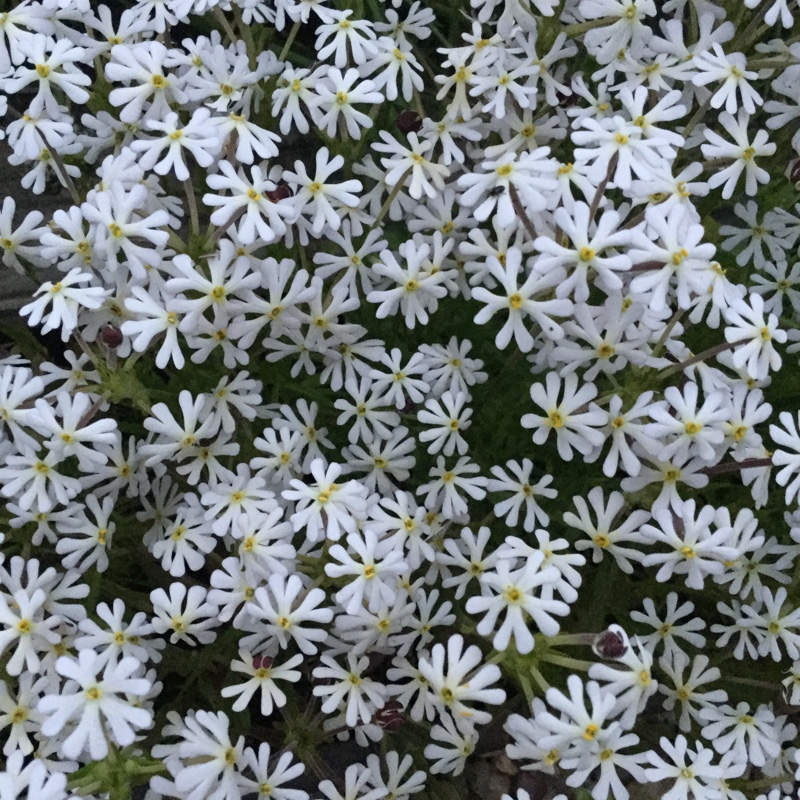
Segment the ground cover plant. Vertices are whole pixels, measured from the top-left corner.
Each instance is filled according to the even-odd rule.
[[[155,0],[104,5],[81,0],[25,0],[0,5],[0,111],[11,164],[26,168],[21,187],[41,196],[61,187],[65,201],[54,214],[20,213],[11,194],[0,207],[2,269],[27,274],[41,288],[0,328],[0,688],[1,798],[131,797],[201,800],[395,800],[468,797],[486,790],[489,763],[511,798],[734,800],[798,797],[797,719],[800,708],[800,389],[800,10],[795,0]]]

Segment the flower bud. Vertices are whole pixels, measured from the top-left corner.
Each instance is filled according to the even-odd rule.
[[[122,344],[124,338],[120,328],[112,324],[108,324],[101,329],[100,336],[101,342],[109,349],[114,350]]]
[[[596,655],[604,659],[611,660],[615,660],[621,658],[628,651],[628,638],[621,627],[612,624],[609,629],[598,635],[595,639],[592,648]]]
[[[274,203],[276,203],[283,199],[287,199],[293,195],[291,188],[286,183],[281,183],[277,185],[276,189],[264,193],[268,200]]]
[[[396,732],[404,725],[405,717],[401,703],[396,700],[389,700],[382,708],[376,711],[373,717],[373,722],[389,732]]]
[[[268,656],[263,656],[257,655],[253,657],[252,664],[253,668],[257,670],[260,669],[270,669],[273,663],[273,659]]]
[[[789,177],[791,182],[795,188],[800,189],[800,158],[790,166]]]
[[[422,126],[422,119],[418,113],[411,109],[406,109],[399,114],[396,120],[396,124],[400,131],[406,134],[413,132],[418,132]]]

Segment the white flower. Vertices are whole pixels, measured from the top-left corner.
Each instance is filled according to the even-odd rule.
[[[331,714],[341,707],[346,706],[346,724],[350,727],[370,722],[375,711],[383,707],[385,701],[384,687],[364,674],[369,664],[369,658],[365,656],[359,658],[351,653],[347,656],[348,669],[342,668],[333,657],[323,653],[320,659],[323,665],[315,668],[313,674],[318,683],[313,689],[313,695],[324,698],[321,709],[324,713]]]
[[[317,607],[326,599],[325,591],[315,587],[306,592],[298,575],[292,575],[287,578],[281,575],[271,575],[268,580],[269,593],[264,585],[256,589],[253,602],[247,605],[248,613],[256,619],[265,621],[266,633],[277,641],[281,648],[287,647],[290,640],[294,639],[302,652],[308,656],[317,652],[317,643],[323,643],[329,635],[325,629],[310,627],[304,623],[312,622],[324,624],[330,623],[333,618],[333,609]],[[295,607],[295,603],[302,591],[304,593],[300,604]]]
[[[747,129],[750,117],[745,111],[740,111],[737,119],[726,112],[721,113],[719,119],[720,124],[734,139],[733,145],[709,128],[704,133],[709,143],[701,146],[705,159],[734,159],[733,163],[710,177],[708,183],[712,189],[724,184],[721,196],[725,199],[730,199],[741,174],[745,172],[745,190],[748,195],[756,195],[759,185],[769,182],[770,177],[768,172],[756,164],[757,157],[774,155],[777,145],[773,142],[768,142],[768,134],[763,130],[759,130],[751,142]]]
[[[207,182],[209,187],[221,194],[206,193],[203,197],[203,204],[217,207],[210,219],[213,224],[219,226],[232,224],[235,220],[239,220],[237,232],[242,244],[252,244],[258,238],[265,244],[273,242],[283,236],[287,229],[287,222],[292,223],[296,217],[296,211],[291,201],[282,199],[274,203],[267,195],[278,187],[267,175],[265,169],[258,165],[251,166],[252,179],[248,182],[242,169],[237,172],[231,162],[223,161],[219,164],[220,174],[208,175]],[[231,191],[231,196],[225,196],[224,191]]]
[[[781,486],[786,486],[786,505],[790,504],[800,489],[800,435],[793,415],[787,411],[779,413],[779,421],[786,431],[775,425],[770,425],[770,435],[775,442],[783,448],[789,448],[795,452],[789,452],[785,449],[777,449],[772,456],[774,465],[782,467],[776,476],[776,482]],[[797,473],[795,477],[790,481],[793,473]]]
[[[438,400],[434,399],[426,401],[424,410],[417,411],[417,419],[424,424],[436,426],[432,429],[423,430],[418,436],[419,440],[423,442],[432,442],[428,447],[428,453],[435,454],[441,451],[446,456],[451,456],[457,448],[459,455],[464,455],[469,447],[461,435],[461,431],[469,429],[472,410],[464,407],[468,399],[462,392],[454,395],[450,392],[445,392]]]
[[[28,318],[28,325],[36,326],[44,320],[41,333],[46,333],[52,330],[60,330],[62,341],[66,342],[72,333],[78,326],[78,315],[81,308],[99,309],[108,293],[105,288],[94,286],[80,286],[93,280],[93,276],[77,267],[70,270],[68,274],[56,281],[43,283],[34,294],[41,296],[20,309],[20,315]]]
[[[135,730],[149,727],[152,723],[153,713],[133,704],[133,698],[148,694],[152,683],[144,677],[132,677],[141,667],[138,659],[126,657],[115,663],[106,661],[90,650],[81,650],[76,659],[63,656],[56,661],[56,671],[70,681],[63,688],[63,693],[45,695],[39,703],[38,710],[47,717],[40,728],[44,736],[55,736],[65,729],[70,721],[77,720],[77,724],[63,741],[60,748],[68,758],[77,758],[86,747],[93,760],[104,759],[108,753],[107,735],[111,741],[122,747],[132,744],[136,737]]]
[[[324,147],[317,151],[315,159],[316,169],[313,178],[308,175],[304,163],[296,160],[294,165],[296,172],[283,172],[283,180],[298,188],[292,200],[298,215],[313,213],[311,230],[315,236],[319,236],[326,227],[333,230],[338,230],[341,224],[340,213],[334,209],[331,199],[342,206],[359,206],[359,197],[352,192],[359,192],[363,187],[359,180],[349,180],[339,183],[331,183],[327,179],[344,165],[344,158],[340,155],[330,158],[328,148]]]
[[[445,166],[429,160],[426,156],[433,150],[434,142],[430,139],[424,139],[421,143],[416,133],[410,132],[407,136],[410,147],[405,147],[386,131],[379,131],[384,143],[377,142],[372,145],[374,150],[392,155],[392,158],[381,158],[381,163],[387,170],[385,181],[388,187],[395,187],[409,169],[411,181],[408,191],[411,198],[420,199],[424,193],[428,198],[433,198],[445,188],[445,180],[450,174],[450,170]]]
[[[577,749],[579,754],[606,730],[605,726],[615,709],[616,699],[613,693],[604,690],[594,681],[589,681],[584,685],[579,675],[572,674],[567,677],[568,696],[553,686],[546,691],[547,704],[560,713],[560,717],[548,712],[545,705],[539,701],[535,720],[543,729],[538,744],[547,751],[555,750],[557,755],[566,751]],[[584,689],[591,705],[591,712],[587,707],[584,695]]]
[[[428,770],[433,774],[449,774],[455,776],[462,774],[467,759],[473,753],[479,737],[478,733],[472,725],[462,720],[458,726],[450,716],[442,716],[440,725],[434,725],[431,730],[431,739],[442,744],[429,744],[425,747],[424,754],[427,759],[433,762]]]
[[[417,240],[407,240],[400,245],[399,252],[404,263],[402,267],[390,250],[383,250],[380,255],[381,260],[372,267],[373,272],[395,283],[394,287],[370,291],[366,297],[367,302],[379,304],[375,314],[380,319],[397,313],[398,308],[403,315],[407,328],[414,328],[417,322],[425,325],[429,319],[429,312],[436,312],[439,300],[447,296],[447,289],[442,285],[448,278],[448,271],[430,269],[430,246]]]
[[[521,418],[522,427],[534,430],[533,442],[540,445],[546,441],[551,430],[555,430],[559,456],[568,462],[573,456],[573,448],[583,455],[588,455],[594,447],[602,445],[605,438],[598,428],[605,424],[605,414],[590,402],[597,394],[597,388],[590,382],[578,389],[578,377],[571,373],[564,380],[562,397],[562,383],[557,373],[549,372],[546,377],[546,387],[538,383],[532,385],[530,391],[531,397],[535,404],[545,411],[544,415],[529,413]],[[580,410],[587,405],[589,410]]]
[[[487,220],[496,206],[499,225],[509,226],[519,221],[510,196],[510,186],[516,191],[524,208],[528,214],[541,211],[548,206],[547,195],[556,189],[557,183],[553,174],[556,168],[552,159],[548,158],[550,148],[542,147],[518,156],[515,152],[499,159],[486,161],[480,165],[484,173],[466,173],[458,179],[458,186],[465,190],[460,199],[461,204],[468,207],[478,206],[472,212],[477,221]]]
[[[257,692],[261,695],[259,710],[265,716],[269,716],[275,707],[280,708],[286,705],[287,699],[283,691],[275,684],[276,679],[295,683],[301,678],[301,673],[295,669],[303,660],[303,655],[296,654],[281,665],[274,664],[271,658],[253,655],[245,650],[239,650],[240,660],[232,660],[230,670],[250,676],[245,683],[224,687],[219,694],[227,698],[238,696],[232,707],[235,712],[244,710]]]
[[[132,286],[131,296],[125,299],[125,307],[138,318],[124,321],[120,329],[123,335],[133,337],[132,348],[137,352],[144,352],[152,341],[161,334],[165,334],[155,358],[156,365],[163,369],[171,360],[179,370],[186,364],[178,338],[178,330],[181,318],[175,308],[175,299],[164,297],[160,302],[149,292],[140,286]]]
[[[621,714],[618,721],[622,729],[629,729],[633,727],[639,714],[644,710],[648,700],[657,690],[659,684],[652,676],[653,653],[644,647],[635,636],[625,653],[614,661],[622,668],[601,663],[592,664],[589,670],[589,677],[600,682],[604,689],[613,693],[617,699],[613,714]]]
[[[589,218],[589,205],[578,201],[569,211],[564,208],[555,209],[554,218],[559,228],[565,232],[571,241],[573,247],[565,247],[546,236],[540,236],[533,243],[541,255],[534,260],[534,270],[542,275],[560,267],[569,269],[568,278],[557,285],[556,296],[560,298],[573,294],[577,302],[584,303],[588,300],[590,290],[588,278],[597,273],[599,285],[608,293],[615,292],[622,288],[622,281],[617,273],[630,270],[632,263],[628,255],[613,252],[604,255],[605,250],[619,248],[630,243],[631,233],[619,229],[621,216],[612,209],[604,212],[596,223]],[[590,227],[595,228],[590,235]]]
[[[642,551],[625,546],[628,542],[639,544],[647,541],[640,531],[641,525],[650,519],[650,514],[643,510],[634,510],[626,519],[618,518],[624,506],[624,496],[618,492],[611,492],[606,503],[603,498],[603,490],[599,487],[595,487],[587,494],[588,504],[581,495],[572,498],[578,513],[564,512],[563,519],[566,524],[585,533],[589,541],[582,539],[575,544],[575,548],[580,551],[592,548],[593,563],[599,563],[607,552],[611,556],[622,571],[628,574],[633,572],[633,562],[641,563],[644,557]],[[590,504],[597,521],[592,521],[592,516],[589,511]]]
[[[732,753],[734,758],[739,761],[747,761],[755,766],[763,766],[768,758],[775,758],[779,753],[781,748],[777,741],[774,725],[775,715],[767,705],[761,705],[753,713],[747,702],[739,702],[735,708],[728,705],[720,707],[713,705],[705,706],[700,712],[700,717],[709,722],[702,729],[703,738],[712,743],[716,751],[721,754]]]
[[[773,343],[786,343],[788,333],[778,328],[778,317],[774,314],[764,315],[764,299],[758,294],[751,294],[747,301],[740,299],[733,300],[723,314],[729,324],[725,329],[725,339],[730,343],[739,343],[733,352],[733,365],[739,369],[746,367],[748,374],[755,380],[760,380],[766,377],[770,370],[780,370],[782,360]]]
[[[207,600],[208,592],[203,586],[195,585],[188,588],[182,583],[174,582],[169,586],[169,594],[162,589],[153,590],[149,595],[155,615],[152,619],[153,629],[158,633],[165,633],[171,630],[170,641],[173,645],[180,640],[190,645],[196,645],[195,639],[202,644],[208,644],[216,639],[216,633],[210,629],[219,626],[218,608]]]
[[[314,459],[309,468],[316,483],[310,486],[297,478],[290,481],[291,488],[282,490],[283,499],[297,501],[296,510],[290,519],[295,531],[305,529],[307,538],[313,542],[325,537],[335,541],[339,539],[342,532],[356,533],[356,517],[360,517],[365,511],[366,489],[353,480],[341,483],[336,482],[343,471],[341,465],[331,463],[325,468],[323,459]]]
[[[68,37],[54,39],[37,32],[19,43],[19,51],[33,65],[29,67],[18,67],[13,77],[4,77],[4,91],[14,95],[33,81],[38,81],[38,90],[29,107],[29,114],[35,117],[43,113],[55,119],[60,116],[59,103],[53,93],[53,86],[58,87],[73,102],[80,105],[86,104],[90,96],[83,87],[91,85],[92,81],[90,77],[77,68],[76,63],[83,63],[87,57],[87,50],[72,43]]]
[[[355,614],[366,599],[369,610],[376,611],[382,601],[388,604],[393,602],[396,592],[395,585],[398,577],[408,571],[408,565],[403,559],[403,552],[387,548],[385,543],[379,543],[377,535],[372,530],[366,530],[362,533],[356,532],[347,535],[347,543],[350,549],[356,553],[360,560],[355,560],[341,545],[335,544],[329,549],[329,556],[341,563],[327,563],[324,568],[326,574],[334,578],[354,576],[336,595],[336,602],[343,606],[348,614]]]
[[[691,669],[688,675],[684,677],[685,670],[690,664],[690,657],[681,650],[673,650],[669,656],[662,657],[659,661],[659,666],[669,676],[674,688],[669,688],[662,683],[658,689],[665,695],[664,708],[671,711],[679,701],[681,709],[678,725],[681,731],[689,732],[692,726],[691,721],[702,723],[701,713],[704,708],[726,702],[728,698],[727,692],[721,689],[709,691],[698,691],[698,688],[719,679],[722,675],[717,667],[708,668],[709,658],[704,655],[698,655],[691,662]]]
[[[236,795],[257,794],[264,797],[264,787],[269,787],[270,791],[266,796],[274,800],[308,800],[309,796],[306,791],[282,786],[286,783],[294,780],[304,773],[305,768],[302,763],[292,763],[293,753],[283,752],[275,762],[268,744],[262,742],[259,746],[257,753],[251,748],[246,748],[243,753],[245,767],[237,778]],[[245,774],[248,769],[252,776]]]
[[[60,625],[61,621],[57,615],[47,615],[44,609],[48,597],[43,588],[37,588],[32,591],[21,588],[7,594],[0,593],[0,623],[4,627],[0,631],[0,654],[4,653],[15,641],[16,646],[5,667],[9,675],[22,675],[24,666],[31,674],[36,674],[40,667],[39,653],[46,651],[50,645],[56,644],[62,638],[53,629]]]
[[[708,785],[724,776],[724,768],[711,764],[714,754],[712,750],[703,746],[700,742],[696,742],[696,750],[689,750],[686,738],[679,734],[672,743],[667,737],[661,737],[660,742],[661,747],[670,759],[671,763],[665,760],[653,750],[647,751],[646,756],[651,766],[644,771],[648,781],[655,782],[666,780],[674,780],[674,785],[662,796],[667,800],[687,800],[690,796],[696,800],[714,800],[719,796],[717,790]]]
[[[495,344],[500,350],[505,349],[513,337],[518,348],[523,352],[531,352],[535,340],[528,329],[527,316],[540,326],[547,338],[555,340],[564,337],[563,329],[551,317],[567,317],[572,313],[573,305],[569,299],[535,299],[536,294],[543,294],[560,283],[564,275],[563,269],[557,268],[544,275],[534,271],[525,276],[520,286],[519,274],[522,268],[522,252],[514,246],[506,254],[505,263],[501,263],[495,256],[489,256],[486,262],[486,272],[500,284],[502,292],[494,293],[483,286],[475,287],[471,293],[473,299],[486,304],[474,317],[475,324],[486,324],[497,312],[508,311],[509,317],[495,338]]]
[[[174,711],[170,716],[171,725],[164,731],[171,735],[176,735],[181,738],[177,745],[157,745],[153,750],[153,756],[164,760],[174,778],[174,785],[160,776],[154,778],[152,784],[154,790],[167,795],[173,793],[188,797],[196,797],[215,793],[221,798],[242,796],[237,782],[242,779],[238,772],[244,767],[244,737],[240,736],[234,745],[230,738],[229,719],[225,713],[200,710],[188,714],[184,722]]]
[[[746,70],[747,60],[743,53],[725,53],[719,42],[713,42],[711,49],[697,55],[693,62],[694,67],[699,71],[692,77],[692,82],[697,86],[704,86],[716,81],[724,81],[711,99],[710,106],[717,109],[724,105],[727,113],[734,114],[740,106],[736,97],[737,89],[741,97],[741,107],[748,114],[754,114],[757,106],[763,103],[762,98],[748,82],[757,78],[757,71]]]
[[[716,531],[711,531],[711,523],[716,521],[716,510],[710,506],[703,507],[695,518],[695,500],[686,500],[677,511],[677,515],[667,508],[661,508],[653,511],[653,517],[660,527],[649,524],[642,526],[642,532],[654,545],[662,544],[673,548],[669,553],[652,552],[645,555],[643,564],[647,567],[662,564],[655,578],[660,582],[666,582],[673,574],[686,575],[686,586],[698,590],[703,589],[705,577],[722,573],[725,560],[735,560],[739,553],[730,543],[734,529],[720,524]]]
[[[358,70],[352,68],[343,73],[335,67],[329,67],[324,81],[319,82],[315,88],[319,99],[319,106],[322,113],[319,119],[319,124],[329,136],[334,136],[340,119],[342,119],[348,133],[353,139],[360,139],[362,129],[372,128],[373,123],[369,116],[356,109],[353,104],[380,103],[385,99],[371,80],[362,79],[358,83],[360,76]]]
[[[138,164],[145,170],[154,170],[157,174],[164,175],[173,169],[178,180],[188,180],[190,173],[183,158],[183,149],[189,150],[201,167],[209,167],[220,147],[220,138],[204,134],[211,112],[204,107],[196,110],[188,124],[182,126],[178,117],[174,112],[170,113],[163,122],[158,120],[148,120],[147,124],[150,129],[162,131],[164,135],[160,138],[135,140],[130,146],[133,151],[142,153]],[[162,153],[166,147],[167,153],[161,158]]]
[[[546,636],[555,636],[561,628],[552,615],[566,616],[569,612],[569,606],[561,601],[537,596],[536,589],[544,584],[554,583],[559,577],[558,570],[552,566],[541,567],[546,557],[541,551],[535,551],[529,555],[522,566],[512,570],[513,561],[502,559],[497,561],[492,572],[483,572],[479,578],[482,589],[488,589],[491,594],[470,598],[465,606],[468,614],[487,613],[477,626],[477,632],[486,637],[495,629],[499,615],[505,610],[505,619],[491,641],[495,650],[506,650],[513,635],[516,651],[525,655],[534,649],[534,638],[528,627],[526,614],[530,616],[537,627]]]
[[[545,475],[534,484],[530,484],[533,463],[530,459],[524,458],[521,465],[513,460],[506,463],[506,467],[514,477],[510,477],[501,466],[492,466],[491,471],[495,478],[489,479],[487,486],[488,492],[514,492],[511,496],[495,504],[494,513],[499,517],[505,517],[506,524],[512,528],[517,525],[521,508],[525,506],[525,517],[523,521],[523,529],[529,533],[533,531],[536,523],[545,526],[549,524],[549,516],[539,505],[536,498],[540,496],[550,499],[556,498],[558,492],[548,486],[553,482],[553,476]]]
[[[639,636],[640,641],[655,653],[659,644],[664,643],[664,658],[683,652],[679,639],[697,648],[704,648],[707,639],[697,631],[706,629],[706,623],[701,618],[691,616],[695,608],[691,600],[678,605],[679,599],[677,593],[671,591],[666,597],[666,608],[662,615],[657,614],[654,602],[651,598],[645,598],[643,604],[646,614],[637,610],[631,611],[631,618],[636,621],[653,627],[655,632]]]
[[[420,658],[419,665],[420,672],[430,684],[434,702],[440,714],[451,713],[457,718],[468,719],[475,724],[487,724],[492,718],[488,712],[475,709],[465,703],[478,702],[499,705],[505,701],[506,694],[502,689],[488,688],[500,678],[500,669],[495,665],[485,665],[474,671],[481,663],[483,657],[479,648],[473,645],[464,650],[464,641],[462,635],[455,635],[448,638],[447,646],[437,643],[432,649],[430,658]]]
[[[376,36],[371,21],[351,19],[352,9],[332,11],[333,21],[321,24],[317,29],[315,47],[317,51],[317,58],[323,62],[333,55],[333,63],[340,69],[347,66],[349,55],[356,66],[364,64],[376,51],[375,41]]]
[[[429,475],[433,480],[418,487],[417,494],[426,494],[424,503],[429,507],[440,505],[444,518],[453,519],[467,512],[468,506],[467,502],[461,495],[459,490],[476,500],[482,500],[486,494],[484,487],[488,480],[481,476],[469,477],[480,471],[480,467],[470,462],[468,456],[461,457],[453,467],[447,467],[443,456],[437,456],[436,466],[430,469]]]
[[[113,83],[133,84],[112,89],[108,99],[112,106],[124,106],[119,113],[121,121],[127,123],[140,123],[143,117],[162,120],[170,111],[169,102],[185,103],[188,99],[176,78],[166,73],[165,66],[172,66],[168,48],[159,41],[143,41],[132,44],[118,44],[111,49],[111,61],[105,65],[105,77]],[[143,114],[144,104],[150,102],[147,111]]]

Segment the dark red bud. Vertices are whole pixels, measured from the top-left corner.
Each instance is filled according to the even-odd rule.
[[[116,326],[112,324],[108,324],[101,329],[100,338],[103,344],[110,349],[117,349],[122,343],[124,338],[120,329]]]
[[[405,717],[401,703],[396,700],[390,700],[373,715],[373,722],[389,732],[395,732],[404,726]]]
[[[796,186],[800,183],[800,159],[799,159],[793,163],[790,170],[790,179],[792,183]]]
[[[567,94],[557,91],[556,93],[558,101],[558,105],[562,108],[568,108],[574,106],[578,101],[578,94],[571,92]]]
[[[260,656],[258,655],[253,657],[253,668],[257,670],[262,668],[267,669],[271,668],[273,661],[272,657],[266,656]]]
[[[621,632],[610,629],[596,636],[593,646],[594,652],[603,659],[614,660],[621,658],[627,652],[628,646],[625,636]]]
[[[274,190],[265,192],[267,199],[274,203],[276,203],[283,199],[287,199],[293,195],[291,188],[286,183],[280,183]]]
[[[413,132],[418,132],[422,127],[422,118],[417,112],[411,109],[406,109],[399,114],[396,120],[396,124],[400,131],[406,134]]]

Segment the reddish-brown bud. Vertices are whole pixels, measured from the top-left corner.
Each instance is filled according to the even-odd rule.
[[[276,189],[270,191],[266,191],[265,195],[271,202],[276,203],[283,199],[287,199],[293,195],[291,188],[285,182],[277,185]]]
[[[596,637],[593,645],[593,649],[596,654],[603,659],[614,660],[621,658],[628,651],[628,642],[627,637],[620,626],[612,625],[609,629],[600,634]]]
[[[270,669],[273,663],[273,659],[268,656],[263,656],[257,655],[253,657],[252,664],[254,669]]]
[[[124,338],[120,329],[116,326],[112,324],[108,324],[101,329],[100,336],[101,342],[108,348],[112,350],[117,349],[122,343]]]
[[[789,174],[790,180],[796,188],[800,183],[800,158],[791,165]]]
[[[390,700],[373,715],[373,722],[389,732],[396,732],[404,725],[405,717],[401,703],[396,700]]]
[[[396,124],[400,131],[406,134],[413,132],[418,132],[422,126],[422,118],[417,112],[411,109],[406,109],[399,114],[396,120]]]

